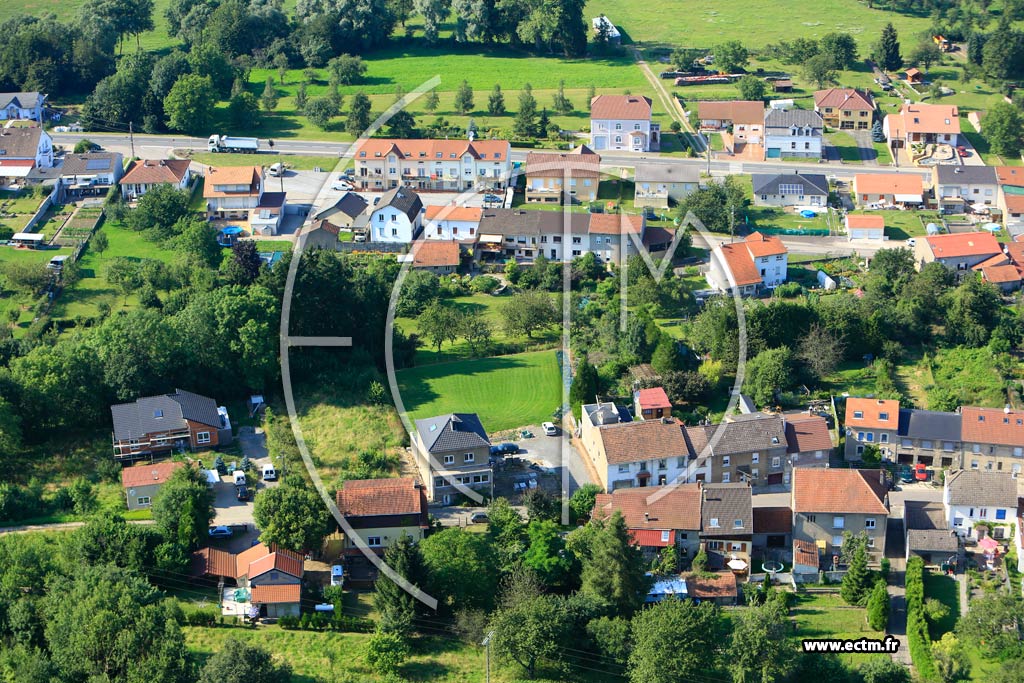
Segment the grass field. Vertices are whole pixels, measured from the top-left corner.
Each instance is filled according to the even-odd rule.
[[[248,154],[231,154],[198,152],[193,154],[188,158],[199,163],[216,166],[243,166],[250,165],[269,166],[280,161],[285,164],[287,169],[302,170],[312,170],[319,167],[327,171],[332,170],[338,163],[339,158],[335,156],[316,156],[290,155],[284,156],[272,153]],[[271,182],[277,180],[270,178]]]
[[[861,164],[862,162],[858,146],[853,136],[847,133],[838,131],[828,134],[825,138],[835,147],[842,161],[848,163]]]
[[[462,311],[478,311],[491,323],[493,331],[492,344],[505,353],[509,353],[547,347],[556,344],[559,338],[559,331],[554,328],[536,332],[534,338],[510,338],[502,330],[502,309],[510,299],[506,297],[498,297],[485,294],[476,294],[469,296],[458,297],[444,301]],[[428,340],[421,338],[424,344],[417,352],[416,364],[420,366],[437,363],[471,359],[475,356],[465,340],[460,339],[454,343],[444,342],[439,354],[436,347],[430,344]],[[416,318],[396,318],[395,324],[406,334],[420,333]],[[561,304],[557,294],[553,294],[557,305]]]
[[[881,638],[883,634],[870,628],[866,621],[866,609],[848,606],[839,596],[838,592],[821,594],[798,594],[791,612],[791,618],[796,624],[795,639],[822,638],[850,639],[865,638]],[[840,655],[848,665],[856,665],[879,655],[855,654]]]
[[[958,400],[957,405],[968,405],[993,408],[999,408],[1005,405],[1007,401],[1005,383],[994,366],[992,356],[986,347],[975,349],[958,348],[954,349],[941,349],[936,352],[930,365],[922,362],[922,385],[930,400],[938,389],[952,393]]]
[[[538,424],[551,418],[552,413],[561,403],[560,372],[556,352],[550,350],[417,367],[398,372],[398,381],[405,407],[413,419],[459,411],[477,412],[485,428],[491,432]]]

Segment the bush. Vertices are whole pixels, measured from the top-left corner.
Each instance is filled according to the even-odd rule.
[[[883,557],[880,561],[880,575],[883,580],[887,580],[889,575],[890,571],[891,564],[889,558]]]
[[[499,285],[499,280],[489,275],[482,275],[473,278],[470,284],[470,288],[475,292],[482,293],[492,293]]]
[[[794,298],[801,295],[803,290],[802,286],[796,282],[787,282],[775,288],[773,296],[780,298]]]
[[[216,625],[218,616],[215,611],[207,610],[195,610],[184,615],[185,624],[189,626],[200,626],[211,627]]]
[[[879,631],[884,630],[887,624],[890,608],[890,598],[884,581],[877,581],[868,599],[867,610],[867,616],[868,622],[872,629]]]
[[[290,615],[285,615],[280,617],[279,616],[277,623],[283,629],[289,630],[298,628],[299,622],[299,617]]]
[[[927,681],[937,680],[938,676],[933,657],[927,622],[924,613],[924,564],[921,558],[915,557],[908,560],[905,576],[907,619],[907,634],[909,650],[914,664],[922,680]]]

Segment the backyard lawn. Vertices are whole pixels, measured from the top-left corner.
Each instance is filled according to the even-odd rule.
[[[552,414],[561,403],[561,374],[556,351],[543,351],[423,366],[399,371],[397,377],[403,401],[412,419],[463,411],[477,412],[488,433],[538,424],[551,418]]]
[[[263,152],[255,154],[214,153],[204,152],[195,152],[188,158],[199,163],[217,166],[269,166],[278,162],[283,162],[288,169],[301,170],[312,170],[317,167],[322,168],[325,172],[333,170],[339,162],[340,157],[334,156],[279,155],[275,153]],[[274,183],[274,178],[268,180]]]
[[[836,131],[827,135],[826,138],[836,149],[842,161],[846,163],[850,163],[861,164],[862,162],[858,146],[856,140],[848,133]]]
[[[796,626],[795,640],[822,638],[845,639],[870,638],[880,639],[885,634],[871,629],[866,620],[866,609],[848,606],[836,593],[797,594],[790,615]],[[871,658],[881,656],[873,654],[845,654],[840,655],[848,665],[857,665]]]

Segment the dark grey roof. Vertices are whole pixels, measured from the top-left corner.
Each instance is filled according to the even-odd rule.
[[[742,483],[731,483],[729,484],[705,484],[702,488],[703,499],[701,509],[702,525],[701,536],[744,536],[753,534],[752,496],[750,485]],[[719,522],[717,527],[711,525],[712,518]],[[741,525],[735,524],[738,519]]]
[[[726,421],[719,424],[704,427],[704,433],[714,455],[725,455],[780,448],[786,448],[787,444],[783,419],[779,416],[756,412],[756,413],[733,415]]]
[[[961,417],[959,413],[933,411],[913,409],[899,409],[899,417],[898,432],[899,436],[915,439],[929,439],[939,441],[948,441],[959,442],[961,438]]]
[[[635,182],[663,182],[698,183],[700,178],[700,168],[695,165],[683,165],[675,163],[636,163],[635,168]]]
[[[784,110],[770,109],[766,112],[765,121],[765,129],[776,128],[790,128],[794,126],[801,127],[822,128],[823,124],[822,117],[816,112],[811,110],[793,109]]]
[[[943,530],[908,530],[907,535],[907,542],[910,552],[927,553],[935,552],[952,554],[958,552],[958,542],[954,531]]]
[[[942,503],[925,501],[906,500],[904,503],[905,507],[905,522],[908,530],[947,530],[947,526],[944,507]]]
[[[453,413],[440,416],[416,420],[415,423],[422,442],[429,452],[438,453],[476,448],[482,446],[490,446],[490,441],[476,413]]]
[[[753,194],[779,194],[779,186],[783,184],[790,185],[804,185],[804,194],[813,194],[828,195],[828,182],[824,174],[813,174],[793,173],[791,174],[752,174],[752,180]]]
[[[995,168],[991,166],[974,166],[948,165],[943,164],[935,166],[939,184],[963,183],[968,184],[987,184],[996,185],[997,179]]]
[[[151,433],[185,428],[188,420],[219,429],[223,426],[214,399],[178,389],[172,394],[139,398],[133,403],[118,404],[111,406],[115,439],[120,440],[139,438]]]
[[[320,211],[314,216],[314,220],[328,219],[333,216],[341,214],[353,220],[365,211],[368,203],[363,197],[353,192],[346,192],[332,205]]]
[[[116,171],[122,164],[122,157],[121,153],[101,152],[70,154],[65,155],[62,170],[62,175],[88,175]]]
[[[41,95],[36,91],[30,92],[10,92],[0,93],[0,110],[13,103],[20,108],[27,109],[34,108],[39,102]]]
[[[481,217],[479,232],[483,234],[522,235],[560,234],[564,232],[564,214],[560,211],[513,209],[485,209]],[[572,213],[570,217],[570,234],[589,234],[589,214]]]
[[[373,211],[389,207],[396,209],[407,215],[410,221],[414,220],[423,208],[422,201],[417,193],[408,188],[402,187],[397,187],[385,193],[380,199],[379,203],[374,207]]]
[[[961,470],[947,476],[945,484],[950,505],[988,506],[1010,508],[1016,510],[1018,503],[1017,481],[1007,472],[993,472],[978,470]]]

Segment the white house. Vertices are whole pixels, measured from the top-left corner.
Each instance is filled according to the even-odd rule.
[[[44,104],[47,95],[37,92],[7,92],[0,94],[0,120],[29,119],[41,122]]]
[[[51,136],[40,127],[10,127],[0,129],[0,159],[7,160],[32,160],[37,168],[51,168],[54,163],[54,150]]]
[[[507,140],[471,140],[391,139],[370,138],[359,144],[354,156],[354,182],[357,190],[383,191],[405,185],[419,191],[504,190],[511,175],[510,144]]]
[[[715,248],[715,255],[705,278],[711,287],[720,292],[729,292],[734,285],[741,295],[755,294],[763,287],[776,287],[786,281],[788,265],[788,250],[779,238],[754,232],[742,241],[733,243],[724,243]]]
[[[766,159],[788,157],[821,158],[822,154],[823,124],[821,115],[814,111],[794,109],[784,110],[770,109],[765,116],[765,137]]]
[[[424,224],[424,238],[430,240],[451,240],[463,242],[476,240],[483,211],[480,207],[442,205],[432,205],[425,207],[423,216]]]
[[[947,474],[942,499],[947,523],[959,536],[979,538],[978,531],[975,527],[976,522],[987,522],[993,525],[992,536],[997,539],[1009,539],[1009,527],[1016,522],[1018,496],[1017,481],[1010,472],[963,469]]]
[[[658,151],[660,147],[660,125],[651,121],[652,103],[650,98],[633,95],[598,95],[591,100],[591,146],[595,152],[611,150],[641,152]]]
[[[419,235],[423,227],[423,204],[418,194],[408,188],[396,187],[380,197],[380,201],[370,208],[355,221],[354,228],[367,231],[367,241],[378,242],[408,244]]]
[[[637,163],[635,169],[635,183],[634,206],[641,207],[669,208],[670,203],[677,203],[699,188],[700,172],[696,166],[687,166],[663,164]]]
[[[120,181],[122,196],[127,200],[133,200],[143,195],[157,185],[169,184],[180,190],[187,189],[191,181],[190,160],[167,159],[153,160],[144,159],[131,162]]]
[[[230,220],[247,221],[254,235],[276,235],[285,211],[285,192],[265,192],[265,180],[261,168],[254,166],[228,167],[211,167],[207,170],[203,193],[207,206],[208,220]]]
[[[99,152],[77,154],[65,154],[61,172],[60,182],[65,195],[70,198],[75,198],[105,194],[119,182],[123,172],[123,162],[121,153]]]
[[[884,234],[885,222],[884,217],[880,214],[848,214],[845,219],[845,224],[849,240],[862,239],[881,241],[885,239]]]

